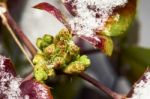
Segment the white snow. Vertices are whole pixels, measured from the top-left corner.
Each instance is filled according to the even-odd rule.
[[[128,1],[129,0],[74,0],[72,4],[76,6],[76,10],[77,16],[73,17],[74,18],[69,19],[69,23],[71,26],[72,30],[78,34],[79,35],[91,36],[95,34],[95,31],[101,30],[103,29],[106,22],[110,15],[112,14],[115,7],[121,6],[121,7],[125,5]],[[65,2],[70,2],[70,0],[66,0]],[[115,20],[117,20],[119,19],[119,15],[118,14],[118,19]]]
[[[150,99],[150,72],[146,72],[144,75],[144,79],[142,79],[138,84],[137,82],[134,86],[134,90],[133,94],[131,98],[127,98],[130,99]]]
[[[14,77],[11,73],[7,72],[6,73],[4,62],[6,59],[9,59],[0,55],[0,95],[4,94],[3,95],[5,96],[4,99],[23,99],[21,96],[21,91],[19,86],[20,86],[22,79],[23,78],[18,77]],[[28,99],[30,98],[26,98],[24,99]]]

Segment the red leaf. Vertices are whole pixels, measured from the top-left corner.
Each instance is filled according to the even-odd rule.
[[[10,59],[0,55],[0,72],[6,72],[14,76],[15,77],[16,76],[16,72],[12,63]],[[3,76],[1,73],[0,77],[0,79],[2,75]]]
[[[92,37],[88,36],[88,37],[84,35],[83,35],[79,37],[93,45],[94,46],[98,48],[107,55],[109,55],[109,57],[112,53],[113,47],[113,43],[110,37],[104,36],[105,35],[101,35],[97,36],[99,35],[91,36]]]
[[[51,94],[50,89],[45,85],[40,83],[35,80],[30,80],[22,82],[22,78],[18,77],[16,77],[16,72],[10,59],[2,56],[0,54],[0,99],[8,99],[8,97],[10,98],[21,99],[26,97],[24,96],[28,96],[29,98],[30,99],[53,99],[52,95]]]
[[[72,2],[74,1],[69,0],[71,1],[66,0],[62,0],[62,1],[64,5],[70,13],[74,16],[76,15],[75,8],[76,10],[76,6],[71,4],[73,3]]]
[[[29,80],[24,82],[23,82],[20,87],[22,91],[23,96],[24,95],[28,95],[30,98],[31,99],[53,99],[53,98],[50,91],[49,87],[44,84],[42,84],[39,82],[35,80]]]
[[[111,55],[112,51],[113,47],[112,49],[113,45],[111,39],[109,37],[101,35],[97,35],[90,37],[88,37],[85,35],[80,36],[75,33],[72,34],[80,37],[84,40],[85,40],[94,46],[101,49],[101,51],[107,54],[107,55]],[[65,25],[68,30],[72,32],[69,25],[62,14],[58,9],[51,5],[47,3],[41,3],[33,7],[36,8],[41,9],[46,11],[50,13],[51,14],[52,14],[61,22]],[[69,7],[67,8],[71,10],[71,13],[74,13],[73,10],[74,7],[70,6],[72,5],[71,2],[67,3],[66,1],[66,6]],[[65,0],[64,3],[65,5]]]
[[[34,6],[34,8],[40,9],[46,11],[51,14],[53,15],[61,22],[67,27],[69,26],[67,22],[66,21],[65,17],[64,16],[59,9],[58,9],[50,4],[49,4],[45,2],[41,3],[40,3]]]

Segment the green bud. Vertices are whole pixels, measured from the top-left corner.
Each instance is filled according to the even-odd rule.
[[[57,34],[59,35],[56,35],[55,39],[55,43],[56,43],[61,40],[66,40],[67,41],[72,39],[72,35],[67,29],[63,29]]]
[[[80,49],[79,48],[79,47],[75,45],[73,41],[69,41],[72,43],[69,43],[68,53],[69,51],[70,55],[74,55],[73,56],[78,54]]]
[[[45,64],[46,62],[44,56],[40,54],[39,54],[35,55],[35,57],[33,59],[33,64]]]
[[[65,67],[63,71],[65,72],[63,73],[72,74],[77,74],[82,72],[85,71],[86,67],[79,61],[77,61],[70,63],[66,68]]]
[[[48,43],[43,41],[42,44],[42,50],[45,48],[49,46],[49,44]]]
[[[48,77],[47,73],[43,67],[44,66],[39,65],[35,65],[34,69],[34,73],[35,79],[42,82],[43,81],[47,79]]]
[[[43,42],[42,38],[38,38],[36,42],[36,46],[40,49],[42,49],[42,42]]]
[[[44,54],[45,52],[46,56],[50,57],[51,55],[55,53],[55,46],[56,45],[52,44],[50,45],[44,49]]]
[[[88,67],[89,66],[91,62],[90,63],[90,59],[87,59],[89,58],[85,55],[82,55],[78,60],[86,67]]]
[[[65,61],[63,57],[55,57],[52,64],[53,64],[55,69],[58,69],[65,65]]]
[[[42,39],[43,38],[38,38],[36,44],[39,49],[43,50],[43,48],[47,47],[49,44]]]
[[[60,41],[56,43],[56,46],[62,50],[65,50],[66,49],[68,45],[67,44],[64,40],[60,40]]]
[[[44,43],[45,41],[46,43],[51,44],[53,41],[53,36],[46,34],[43,36]]]

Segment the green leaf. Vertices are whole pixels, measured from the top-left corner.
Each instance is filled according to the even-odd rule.
[[[134,18],[136,11],[137,0],[128,0],[128,2],[125,7],[115,9],[114,14],[110,17],[109,18],[103,31],[100,32],[101,35],[101,33],[108,36],[117,36],[123,34],[128,28],[132,22]]]
[[[123,58],[124,62],[130,66],[130,69],[128,74],[129,74],[128,76],[131,81],[133,82],[139,78],[148,67],[149,65],[150,67],[150,49],[146,48],[139,47],[135,46],[128,46],[128,47],[123,49]]]
[[[129,46],[129,47],[124,49],[123,52],[124,55],[129,59],[136,61],[138,63],[142,64],[144,66],[149,66],[150,64],[150,49],[146,48],[139,47],[135,46]]]

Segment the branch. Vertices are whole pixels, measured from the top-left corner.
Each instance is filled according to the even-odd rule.
[[[116,99],[123,99],[124,97],[119,94],[114,92],[107,87],[105,86],[101,83],[96,80],[85,73],[80,73],[79,76],[80,77],[92,84],[97,88],[100,90],[101,90],[106,94],[110,96],[111,98]]]
[[[2,19],[3,25],[7,28],[9,32],[12,36],[15,41],[23,53],[26,57],[30,64],[33,66],[33,64],[29,56],[25,50],[24,49],[22,45],[16,36],[12,28],[13,27],[15,27],[15,25],[12,26],[12,23],[11,26],[8,22],[8,17],[7,19],[6,15],[8,12],[7,13],[7,8],[5,4],[6,3],[0,3],[0,16]]]
[[[25,47],[26,45],[28,49],[34,57],[35,53],[36,55],[36,49],[27,37],[22,31],[18,25],[16,23],[9,13],[10,12],[6,12],[5,14],[4,12],[4,15],[6,18],[9,25],[13,31],[19,38],[20,39],[22,40],[25,45]]]
[[[25,43],[25,47],[26,45],[28,49],[34,57],[35,53],[36,55],[36,49],[27,37],[20,28],[12,17],[9,13],[5,3],[0,3],[0,16],[2,19],[4,25],[6,26],[7,23],[7,29],[9,27],[10,29],[9,28],[9,32],[10,30],[11,29],[12,32],[19,37],[20,40],[23,41],[24,45]]]

